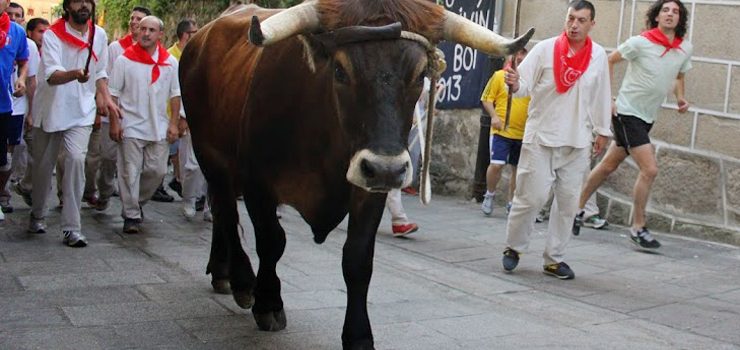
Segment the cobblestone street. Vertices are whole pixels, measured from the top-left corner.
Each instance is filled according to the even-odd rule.
[[[388,214],[382,221],[377,238],[374,275],[371,284],[368,306],[377,349],[740,349],[740,248],[657,233],[663,246],[656,254],[635,250],[622,227],[611,226],[608,230],[585,229],[569,246],[565,258],[577,275],[574,281],[561,281],[542,274],[543,224],[537,224],[531,248],[513,274],[503,273],[500,263],[505,237],[504,208],[496,207],[492,217],[484,217],[475,203],[436,196],[431,205],[423,208],[416,197],[403,196],[408,215],[422,228],[407,238],[391,237]],[[121,233],[120,203],[115,199],[105,215],[83,206],[83,230],[91,245],[80,250],[62,246],[58,223],[60,211],[51,209],[48,234],[34,235],[25,232],[29,210],[18,198],[14,198],[15,211],[0,226],[0,349],[339,349],[346,298],[340,263],[346,220],[321,247],[313,243],[309,228],[291,208],[282,209],[282,223],[288,235],[287,249],[278,267],[288,323],[286,330],[272,334],[257,330],[250,311],[238,308],[230,296],[213,293],[205,269],[210,247],[210,224],[198,219],[188,223],[180,214],[179,202],[146,204],[143,232],[135,236]],[[244,240],[253,263],[257,264],[253,235],[243,204],[239,204]]]

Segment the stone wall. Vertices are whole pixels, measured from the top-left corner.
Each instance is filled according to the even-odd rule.
[[[673,95],[667,99],[651,135],[655,144],[660,171],[654,186],[648,207],[649,226],[658,230],[740,244],[740,126],[740,45],[733,19],[740,18],[740,1],[684,1],[691,14],[688,38],[694,45],[693,68],[687,75],[686,95],[693,105],[685,115],[677,113]],[[436,192],[451,193],[470,198],[478,136],[480,109],[468,110],[440,111],[435,126],[435,143],[433,154]],[[592,0],[596,7],[596,26],[592,32],[592,38],[610,51],[630,36],[639,34],[644,25],[644,14],[651,1],[616,0]],[[603,213],[612,223],[627,224],[632,213],[631,190],[638,172],[634,162],[629,158],[598,192],[598,201]],[[520,30],[536,27],[535,41],[556,35],[562,30],[568,0],[522,0]],[[502,35],[512,36],[515,0],[504,0]],[[626,64],[617,65],[613,92],[621,80]],[[509,178],[506,173],[499,186],[500,191],[505,189]]]

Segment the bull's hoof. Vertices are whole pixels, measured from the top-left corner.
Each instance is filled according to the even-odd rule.
[[[231,294],[231,290],[229,280],[227,279],[214,279],[216,278],[212,279],[211,284],[213,288],[215,293],[222,294]]]
[[[255,301],[254,297],[251,291],[232,291],[233,297],[238,306],[244,309],[248,309],[252,307]]]
[[[350,344],[343,342],[343,349],[356,350],[374,350],[374,347],[373,340],[367,339],[369,340],[363,340],[354,342]]]
[[[277,311],[264,313],[264,314],[253,313],[256,322],[260,330],[273,332],[282,330],[286,328],[286,318],[285,313],[283,309]]]

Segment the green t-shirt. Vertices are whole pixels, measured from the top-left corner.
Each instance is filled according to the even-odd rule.
[[[691,69],[691,58],[693,47],[690,42],[684,40],[680,46],[681,50],[673,49],[661,56],[665,52],[665,48],[661,45],[650,42],[647,38],[639,35],[630,38],[617,48],[623,58],[629,62],[616,102],[618,113],[637,117],[650,124],[654,123],[659,109],[667,94],[672,91],[676,79],[679,73],[684,73]]]

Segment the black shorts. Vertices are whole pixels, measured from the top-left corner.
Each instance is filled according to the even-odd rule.
[[[24,119],[24,115],[17,115],[13,116],[10,112],[6,113],[0,113],[0,167],[4,167],[8,164],[7,153],[8,149],[8,145],[19,145],[21,138]]]
[[[654,124],[648,123],[637,117],[629,115],[618,114],[617,116],[612,116],[612,124],[614,137],[617,145],[624,148],[629,155],[629,149],[632,148],[651,143],[649,136],[649,132]]]

